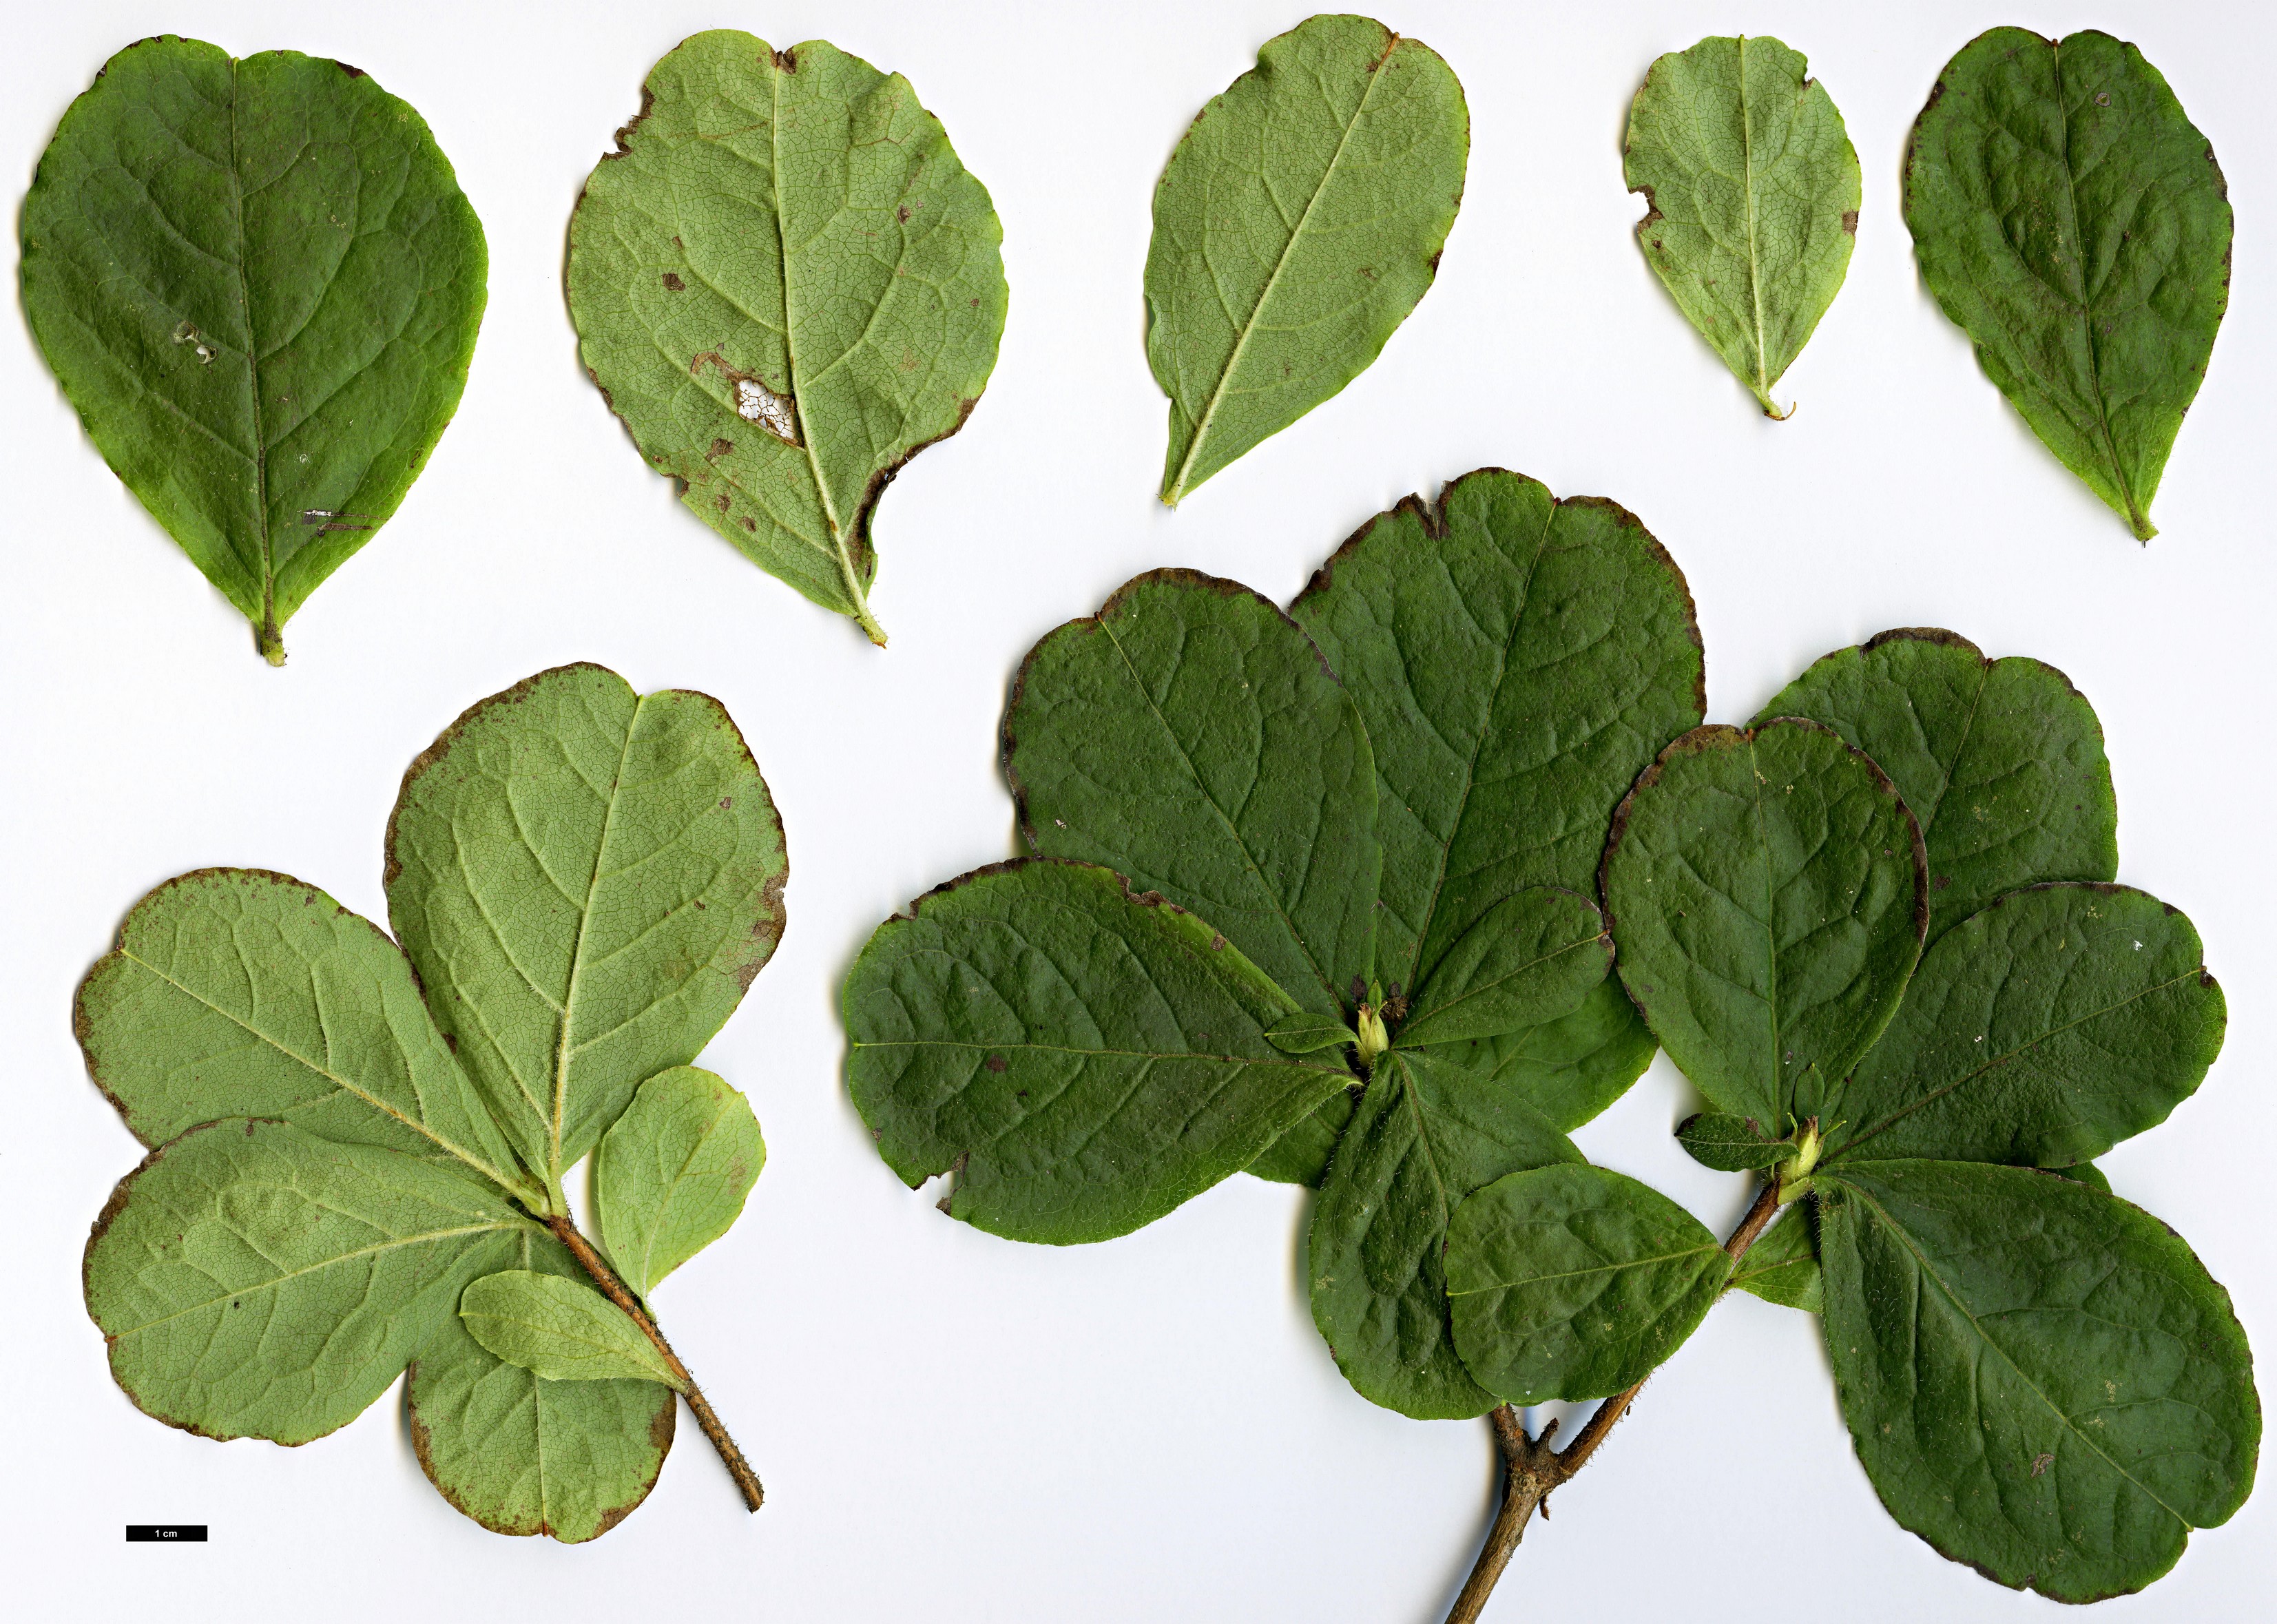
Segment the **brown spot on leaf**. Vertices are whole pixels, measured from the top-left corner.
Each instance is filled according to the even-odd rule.
[[[902,223],[906,223],[910,216],[910,210],[908,205],[904,204],[897,208],[896,212],[897,220]]]
[[[685,291],[685,283],[675,272],[666,271],[662,274],[662,284],[667,291],[678,292]]]
[[[724,438],[714,438],[706,454],[708,459],[715,461],[728,454],[735,449],[733,442]]]
[[[986,1070],[993,1073],[1001,1073],[1008,1069],[1008,1062],[1002,1055],[989,1055],[984,1063]]]
[[[1854,236],[1856,230],[1859,215],[1859,211],[1855,209],[1846,210],[1842,217],[1842,227],[1845,232]]]

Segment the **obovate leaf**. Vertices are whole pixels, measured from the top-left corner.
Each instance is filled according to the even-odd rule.
[[[2085,1161],[2161,1121],[2197,1087],[2221,1047],[2227,1017],[2223,994],[2205,968],[2197,934],[2182,913],[2133,888],[2108,885],[2050,885],[2012,893],[1948,933],[1920,962],[1896,1018],[1842,1089],[1830,1115],[1846,1125],[1830,1136],[1827,1161],[1920,1157],[2058,1166]]]
[[[1567,1016],[1539,1026],[1489,1039],[1432,1046],[1424,1052],[1477,1071],[1526,1099],[1557,1126],[1569,1132],[1592,1119],[1623,1094],[1643,1072],[1659,1047],[1615,976],[1608,976]]]
[[[1151,895],[1133,896],[1116,873],[1090,865],[1037,859],[981,869],[940,888],[878,929],[856,961],[843,993],[851,1095],[890,1167],[912,1187],[945,1171],[957,1174],[946,1210],[982,1229],[1015,1239],[1063,1243],[1105,1239],[1151,1222],[1251,1162],[1280,1134],[1353,1080],[1335,1052],[1287,1056],[1265,1034],[1296,1005],[1213,926]]]
[[[1358,1042],[1357,1036],[1345,1023],[1332,1018],[1301,1012],[1283,1018],[1267,1029],[1266,1037],[1276,1048],[1292,1055],[1312,1054],[1321,1049]]]
[[[1608,976],[1613,951],[1601,912],[1587,899],[1557,888],[1532,886],[1489,908],[1438,961],[1418,990],[1398,1035],[1403,1045],[1439,1045],[1532,1031],[1569,1014]]]
[[[1979,35],[1947,63],[1914,128],[1904,175],[1904,210],[1924,279],[1946,315],[1968,332],[1984,370],[2053,453],[2146,540],[2156,533],[2148,512],[2181,422],[2201,382],[2228,301],[2233,215],[2215,156],[2163,78],[2134,45],[2090,30],[2054,41],[2006,27]]]
[[[394,928],[429,991],[435,1018],[525,1160],[558,1192],[562,1173],[590,1150],[644,1081],[668,1067],[689,1064],[730,1015],[781,937],[787,865],[781,827],[766,787],[735,723],[714,698],[680,690],[638,695],[613,671],[577,664],[543,673],[468,709],[409,769],[388,828],[386,887]]]
[[[644,1299],[666,1276],[726,1232],[739,1216],[766,1158],[760,1127],[747,1099],[715,1074],[691,1066],[662,1072],[644,1083],[630,1105],[601,1140],[595,1158],[595,1208],[602,1239],[621,1279]]]
[[[2060,671],[2037,660],[2016,656],[1992,661],[1965,638],[1938,629],[1899,629],[1819,660],[1762,709],[1755,725],[1783,716],[1804,716],[1832,728],[1887,773],[1921,827],[1930,879],[1929,942],[2006,892],[2044,881],[2110,881],[2117,872],[2116,807],[2102,732],[2092,708]]]
[[[298,1445],[351,1422],[393,1383],[471,1279],[510,1264],[531,1224],[495,1191],[432,1162],[371,1146],[326,1142],[289,1124],[234,1119],[204,1125],[159,1147],[119,1184],[93,1229],[84,1265],[88,1310],[105,1335],[114,1376],[140,1408],[167,1423],[219,1439],[249,1436]]]
[[[45,356],[105,461],[217,589],[248,618],[270,663],[283,664],[282,625],[394,513],[458,406],[484,303],[487,255],[480,224],[423,119],[358,69],[286,50],[234,60],[214,46],[165,34],[122,50],[64,115],[23,206],[24,310]]]
[[[1496,1402],[1465,1368],[1450,1330],[1445,1264],[1450,1218],[1470,1193],[1512,1171],[1581,1159],[1565,1136],[1516,1095],[1471,1071],[1430,1056],[1394,1049],[1379,1064],[1334,1151],[1311,1224],[1307,1256],[1314,1319],[1352,1385],[1376,1403],[1420,1418],[1465,1418],[1481,1414]]]
[[[1206,919],[1309,1013],[1344,1020],[1374,972],[1375,896],[1380,866],[1375,768],[1359,712],[1302,630],[1268,602],[1238,584],[1179,569],[1139,576],[1116,592],[1096,615],[1069,622],[1041,639],[1021,667],[1005,716],[1002,752],[1025,835],[1040,854],[1101,865]]]
[[[1706,726],[1672,744],[1623,804],[1605,851],[1603,889],[1625,985],[1673,1060],[1717,1110],[1777,1125],[1821,1113],[1827,1098],[1892,1018],[1920,951],[1926,907],[1922,840],[1910,813],[1876,765],[1817,723],[1782,720],[1751,731]]]
[[[1806,1198],[1786,1206],[1736,1265],[1730,1284],[1771,1303],[1814,1313],[1824,1310],[1824,1288],[1815,1236],[1815,1201]]]
[[[2248,1347],[2226,1293],[2178,1237],[2141,1209],[2076,1183],[2028,1170],[1936,1162],[1894,1162],[1846,1168],[1819,1208],[1827,1347],[1858,1456],[1891,1514],[1939,1551],[2005,1584],[2076,1603],[2139,1590],[2174,1566],[2191,1529],[2225,1522],[2250,1491],[2261,1426]]]
[[[408,1368],[405,1397],[406,1419],[418,1460],[430,1479],[455,1508],[495,1532],[520,1536],[548,1535],[567,1544],[598,1538],[637,1507],[652,1489],[674,1440],[678,1400],[673,1390],[644,1379],[553,1382],[497,1358],[473,1338],[456,1313],[443,1317]],[[548,1234],[524,1233],[515,1266],[581,1282],[587,1277],[566,1248]]]
[[[1582,1163],[1515,1172],[1485,1186],[1457,1207],[1446,1236],[1446,1289],[1455,1344],[1473,1376],[1500,1400],[1516,1405],[1608,1397],[1643,1379],[1690,1336],[1730,1279],[1732,1262],[1711,1233],[1681,1208],[1641,1182]]]
[[[1759,1119],[1715,1112],[1695,1113],[1679,1125],[1675,1134],[1680,1145],[1694,1160],[1717,1171],[1744,1171],[1769,1169],[1794,1155],[1797,1147],[1790,1140],[1769,1135]]]
[[[500,1361],[528,1369],[543,1380],[580,1382],[630,1379],[657,1383],[684,1391],[685,1385],[628,1317],[590,1286],[553,1274],[514,1269],[484,1276],[465,1287],[458,1311],[473,1338]]]
[[[1469,142],[1468,111],[1454,73],[1432,50],[1364,17],[1321,15],[1264,44],[1255,67],[1205,107],[1180,141],[1157,187],[1146,280],[1148,362],[1171,405],[1161,499],[1169,505],[1340,390],[1369,365],[1430,286],[1462,193]]]
[[[1851,256],[1862,198],[1860,166],[1841,118],[1823,86],[1807,78],[1807,58],[1774,38],[1713,37],[1655,61],[1634,102],[1624,152],[1625,182],[1651,206],[1635,231],[1647,259],[1685,314],[1772,418],[1783,418],[1770,393],[1807,341],[1840,287]]]
[[[816,603],[852,617],[880,646],[886,639],[867,603],[876,568],[871,526],[880,493],[910,456],[961,428],[992,373],[1007,309],[999,224],[985,187],[966,170],[909,82],[817,40],[779,52],[748,34],[722,29],[692,36],[659,61],[644,87],[643,107],[590,177],[570,225],[567,290],[586,367],[651,466],[682,483],[685,504],[753,560]]]

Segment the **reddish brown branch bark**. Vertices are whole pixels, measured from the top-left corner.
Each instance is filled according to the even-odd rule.
[[[669,1369],[684,1385],[682,1391],[704,1432],[714,1447],[751,1512],[760,1509],[765,1496],[759,1481],[689,1372],[637,1300],[566,1216],[553,1215],[544,1219],[550,1230],[560,1239],[611,1301],[633,1320],[661,1355]]]

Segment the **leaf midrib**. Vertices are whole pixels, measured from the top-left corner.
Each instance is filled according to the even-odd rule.
[[[1755,341],[1757,381],[1756,393],[1768,409],[1771,381],[1768,376],[1763,308],[1755,185],[1747,78],[1747,37],[1743,34],[1737,38],[1739,62],[1738,81],[1740,110],[1743,164],[1743,192],[1746,198],[1749,279]]]
[[[583,962],[587,931],[607,854],[627,759],[639,725],[641,713],[651,696],[638,696],[628,725],[618,763],[611,779],[602,828],[573,943],[571,967],[561,1010],[554,1068],[552,1106],[548,1123],[548,1178],[558,1186],[562,1172],[561,1152],[577,995]]]
[[[227,58],[230,80],[230,168],[237,252],[235,263],[247,339],[247,357],[252,419],[257,535],[262,572],[262,635],[264,644],[277,633],[275,609],[275,566],[269,517],[269,486],[266,441],[259,378],[262,347],[255,328],[247,260],[249,252],[244,217],[244,181],[239,146],[239,62],[234,57]]]
[[[1614,1274],[1626,1269],[1644,1268],[1723,1252],[1723,1247],[1712,1240],[1665,1254],[1595,1265],[1591,1267],[1507,1280],[1498,1280],[1489,1285],[1448,1292],[1450,1298],[1544,1285],[1564,1280],[1584,1278],[1594,1275]]]

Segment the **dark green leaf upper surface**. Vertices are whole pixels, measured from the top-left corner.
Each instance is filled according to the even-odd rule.
[[[1714,1112],[1698,1113],[1679,1124],[1675,1136],[1691,1158],[1718,1171],[1741,1171],[1768,1169],[1793,1155],[1797,1148],[1792,1140],[1770,1135],[1758,1119]]]
[[[2138,1208],[2077,1183],[2029,1170],[1936,1162],[1893,1162],[1846,1169],[1820,1208],[1827,1346],[1847,1420],[1861,1460],[1891,1514],[1943,1553],[2008,1585],[2078,1603],[2137,1590],[2164,1574],[2180,1556],[2190,1529],[2224,1522],[2251,1489],[2261,1424],[2249,1351],[2226,1293],[2173,1231]]]
[[[1502,1401],[1519,1405],[1608,1397],[1644,1378],[1691,1335],[1732,1275],[1732,1262],[1712,1234],[1677,1204],[1632,1178],[1584,1164],[1515,1172],[1485,1186],[1458,1206],[1446,1234],[1445,1280],[1455,1344],[1474,1377]]]
[[[1444,1263],[1450,1218],[1470,1193],[1512,1171],[1580,1159],[1566,1138],[1512,1092],[1467,1069],[1395,1049],[1380,1063],[1334,1151],[1313,1217],[1308,1252],[1314,1319],[1352,1386],[1376,1403],[1419,1418],[1459,1418],[1484,1414],[1496,1400],[1465,1368],[1450,1330]]]
[[[1774,38],[1712,37],[1656,60],[1634,102],[1624,151],[1625,180],[1632,191],[1643,191],[1652,209],[1635,229],[1649,262],[1685,314],[1771,416],[1781,416],[1770,391],[1801,350],[1841,286],[1852,252],[1861,202],[1861,171],[1840,115],[1823,86],[1809,78],[1806,58]]]
[[[1258,65],[1204,108],[1179,143],[1157,187],[1146,280],[1148,362],[1171,403],[1161,499],[1174,505],[1184,493],[1337,392],[1367,368],[1429,286],[1462,194],[1469,141],[1468,111],[1454,73],[1433,51],[1367,18],[1318,15],[1262,46]]]
[[[1905,173],[1904,210],[1924,279],[1947,315],[1969,333],[1983,368],[2055,454],[2146,539],[2155,533],[2148,512],[2174,438],[2202,379],[2228,299],[2232,214],[2215,156],[2164,80],[2133,45],[2090,30],[2054,41],[2005,27],[1977,36],[1946,65],[1914,128]]]
[[[1755,722],[1797,715],[1830,726],[1888,774],[1921,827],[1930,873],[1930,942],[2010,889],[2050,881],[2109,881],[2117,873],[2116,806],[2100,724],[2087,700],[2054,668],[2030,658],[1987,659],[1969,641],[1938,629],[1902,629],[1822,658],[1764,706]]]
[[[23,207],[24,309],[44,354],[106,461],[209,579],[255,627],[263,652],[282,663],[280,628],[304,599],[392,515],[458,405],[484,302],[487,255],[479,223],[419,114],[354,68],[283,50],[233,60],[216,47],[167,34],[123,50],[65,113]]]
[[[644,1298],[668,1274],[727,1231],[738,1217],[766,1159],[760,1128],[748,1100],[713,1072],[681,1066],[650,1078],[600,1142],[594,1162],[594,1207],[602,1239],[620,1278]]]
[[[469,709],[408,770],[389,829],[387,881],[392,921],[431,995],[435,1017],[530,1165],[553,1180],[588,1152],[648,1077],[692,1060],[733,1011],[781,934],[786,863],[781,828],[765,783],[733,721],[715,699],[679,690],[639,696],[613,672],[583,664],[544,672]]]
[[[1345,1018],[1372,973],[1378,849],[1376,772],[1361,715],[1301,629],[1268,602],[1235,583],[1178,569],[1141,576],[1121,588],[1094,616],[1069,622],[1043,639],[1024,662],[1005,717],[1004,757],[1028,839],[1041,854],[1102,865],[1205,919],[1311,1013]]]
[[[1444,1044],[1533,1031],[1573,1013],[1608,976],[1613,948],[1596,906],[1573,893],[1552,887],[1530,887],[1489,908],[1439,959],[1415,994],[1397,1037],[1404,1046]]]
[[[1617,979],[1608,975],[1570,1014],[1544,1025],[1492,1038],[1430,1047],[1421,1051],[1477,1071],[1529,1102],[1562,1130],[1570,1132],[1595,1117],[1625,1093],[1646,1069],[1659,1046]]]
[[[1755,1118],[1774,1132],[1820,1110],[1827,1096],[1889,1023],[1918,956],[1926,910],[1923,845],[1913,819],[1884,774],[1832,732],[1809,721],[1783,721],[1750,731],[1703,727],[1670,747],[1623,805],[1606,850],[1603,888],[1626,987],[1678,1065],[1718,1111]]]
[[[1133,896],[1117,875],[1091,865],[1035,859],[977,871],[938,889],[879,928],[857,960],[844,989],[850,1093],[888,1163],[910,1186],[956,1169],[951,1215],[1014,1239],[1064,1243],[1104,1239],[1146,1224],[1250,1163],[1280,1134],[1352,1080],[1336,1051],[1285,1055],[1265,1034],[1297,1006],[1211,925],[1154,896]]]
[[[1735,1268],[1731,1285],[1775,1304],[1816,1313],[1824,1309],[1824,1291],[1821,1269],[1816,1254],[1815,1202],[1806,1200],[1788,1204],[1749,1248]]]
[[[866,603],[876,565],[870,529],[878,495],[903,461],[961,427],[992,373],[1008,307],[999,223],[984,186],[967,172],[909,82],[817,40],[779,53],[750,34],[721,29],[692,36],[659,61],[645,84],[644,107],[590,176],[571,223],[567,289],[584,362],[651,467],[682,482],[686,505],[756,562],[817,603],[855,618],[876,642],[885,640]]]
[[[2227,1015],[2221,990],[2205,969],[2198,937],[2185,916],[2137,890],[2110,885],[2050,885],[2012,893],[1948,933],[1923,957],[1896,1018],[1830,1107],[1830,1160],[1922,1157],[2058,1166],[2087,1160],[2160,1121],[2199,1085],[2221,1046]]]
[[[434,1162],[367,1146],[328,1143],[287,1124],[232,1119],[203,1125],[158,1148],[118,1186],[95,1227],[84,1262],[88,1306],[108,1341],[113,1375],[141,1409],[171,1424],[219,1438],[255,1436],[292,1445],[320,1437],[352,1421],[395,1381],[471,1279],[513,1263],[521,1235],[536,1228],[493,1190]]]

